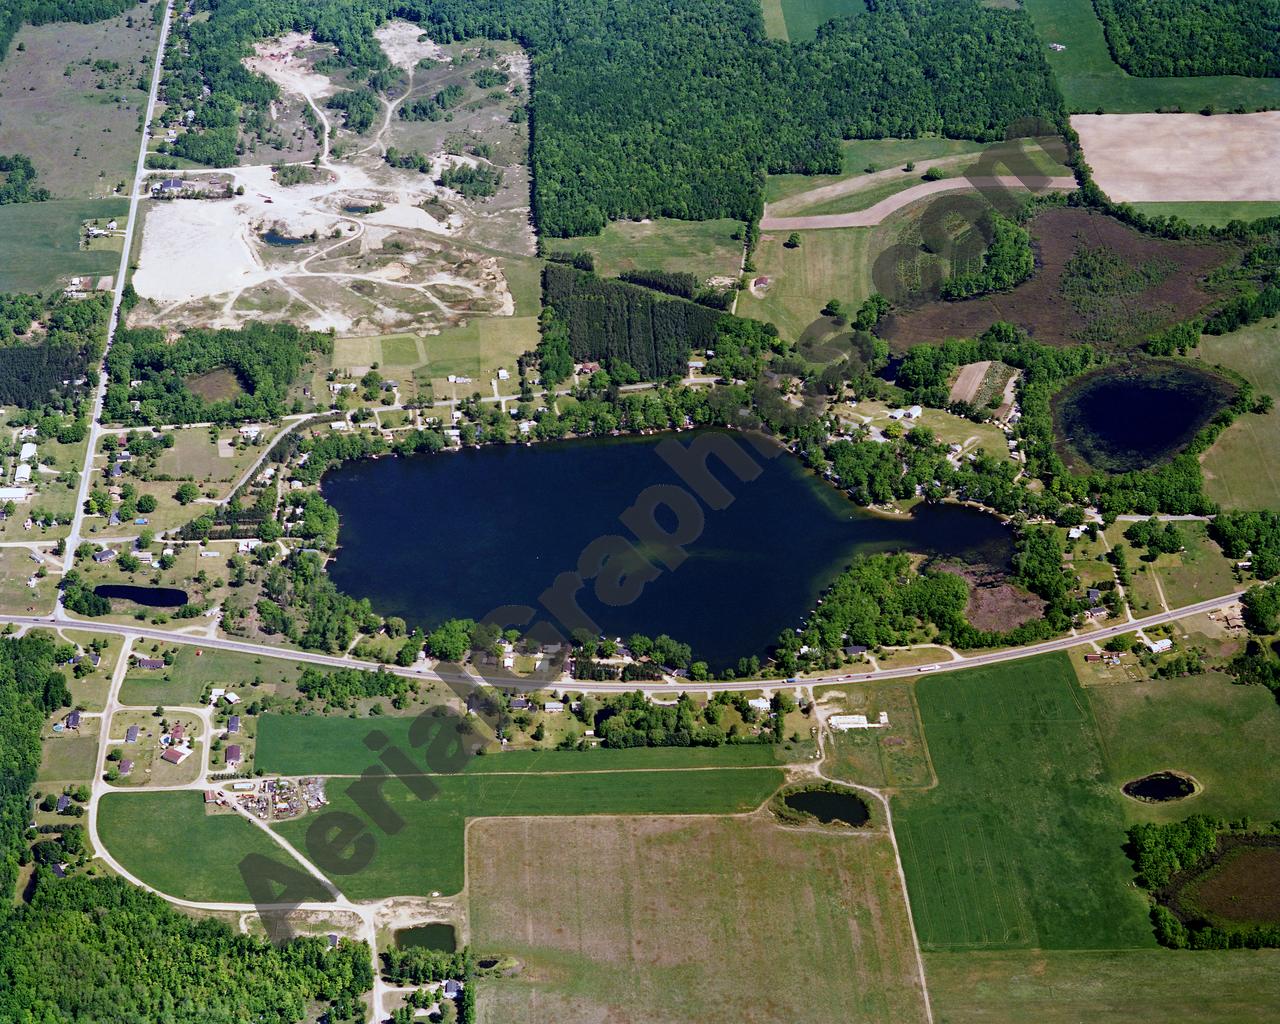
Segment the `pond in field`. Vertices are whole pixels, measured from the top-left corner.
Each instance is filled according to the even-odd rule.
[[[397,949],[420,948],[453,953],[456,949],[456,933],[453,925],[441,922],[435,922],[427,924],[396,930],[393,935]]]
[[[1230,382],[1216,374],[1173,360],[1148,360],[1089,372],[1066,385],[1053,399],[1052,405],[1061,456],[1076,469],[1088,468],[1121,474],[1167,461],[1183,449],[1210,420],[1233,400],[1235,388]]]
[[[94,587],[94,594],[112,600],[125,600],[142,606],[159,608],[170,607],[179,607],[188,603],[188,596],[185,591],[175,588],[153,587],[119,584],[105,584]]]
[[[1149,802],[1163,802],[1182,799],[1196,793],[1195,781],[1182,774],[1164,770],[1127,783],[1123,787],[1123,792],[1132,798]]]
[[[274,228],[260,234],[261,239],[269,245],[277,247],[291,247],[303,244],[307,239],[288,236],[281,233]]]
[[[837,822],[857,827],[866,824],[870,817],[868,805],[862,798],[850,792],[819,790],[799,790],[786,795],[783,800],[787,807],[811,816],[826,824]]]
[[[903,550],[1004,567],[1012,553],[1012,531],[992,515],[954,505],[927,505],[910,517],[883,517],[859,509],[767,439],[714,432],[691,432],[663,437],[611,438],[519,446],[489,446],[465,451],[347,463],[324,476],[322,493],[341,515],[340,547],[329,571],[345,592],[369,599],[377,612],[428,628],[451,616],[481,619],[503,606],[524,605],[566,636],[579,626],[571,601],[606,635],[667,634],[692,646],[695,655],[719,669],[767,649],[784,629],[797,626],[838,573],[857,555]],[[648,517],[665,531],[691,530],[682,563],[653,538],[637,546],[650,561],[632,561],[633,574],[616,592],[602,585],[610,570],[591,580],[606,537],[636,538],[619,517],[657,484],[686,505],[678,514],[662,506]],[[705,464],[698,455],[709,445],[724,445],[750,479],[743,481],[714,456]],[[665,460],[659,449],[679,465],[690,485]],[[573,573],[589,578],[575,592]],[[715,510],[695,492],[724,506]]]

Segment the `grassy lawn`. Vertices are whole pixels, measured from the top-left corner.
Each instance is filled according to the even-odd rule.
[[[851,17],[865,12],[866,6],[863,0],[781,0],[781,8],[789,40],[793,42],[803,42],[815,39],[819,26],[833,19]]]
[[[1132,821],[1162,821],[1180,819],[1192,813],[1271,820],[1280,813],[1280,710],[1265,688],[1234,685],[1225,675],[1213,673],[1185,679],[1143,681],[1088,688],[1086,692],[1099,728],[1111,782],[1117,791],[1124,783],[1158,770],[1173,769],[1189,773],[1204,785],[1204,791],[1186,800],[1155,804],[1123,799],[1124,814]]]
[[[1267,415],[1245,414],[1221,434],[1212,448],[1201,457],[1206,493],[1226,509],[1280,508],[1280,470],[1271,459],[1260,458],[1258,453],[1280,451],[1280,415],[1274,413]],[[1280,319],[1270,318],[1223,336],[1203,336],[1198,351],[1200,358],[1211,364],[1221,364],[1240,373],[1261,392],[1280,396]]]
[[[596,272],[604,276],[615,276],[623,271],[637,269],[691,272],[704,279],[714,276],[738,277],[744,244],[730,236],[742,229],[742,223],[731,219],[698,222],[667,219],[648,221],[618,221],[610,223],[600,235],[563,239],[548,239],[547,244],[554,251],[589,251],[595,256]]]
[[[142,707],[161,705],[195,705],[208,687],[242,688],[241,696],[247,701],[252,699],[256,690],[255,680],[277,692],[284,687],[292,693],[292,683],[303,668],[300,664],[225,651],[200,648],[185,644],[173,646],[173,664],[162,670],[130,669],[121,688],[120,703]],[[158,655],[140,645],[134,647],[134,653],[153,657]]]
[[[221,430],[218,435],[222,445],[211,441],[208,428],[187,428],[174,431],[174,447],[166,450],[156,461],[156,473],[169,475],[177,479],[191,479],[203,488],[209,483],[228,483],[234,481],[270,443],[275,433],[274,428],[268,427],[262,434],[262,444],[241,448],[233,444],[241,438],[236,430]],[[158,493],[171,498],[177,484],[161,484]],[[191,517],[191,509],[186,509],[187,515]],[[220,495],[226,488],[219,488]]]
[[[1124,1021],[1130,1024],[1167,1024],[1193,1021],[1197,1024],[1232,1024],[1270,1019],[1280,1003],[1280,950],[1199,951],[1192,955],[1165,950],[1106,951],[1013,951],[927,954],[924,962],[937,1024],[1078,1024],[1083,1021]]]
[[[456,893],[464,886],[465,828],[467,818],[562,815],[731,814],[754,810],[782,783],[782,772],[774,767],[721,770],[655,772],[641,771],[514,775],[486,773],[436,777],[432,780],[438,788],[434,797],[425,801],[397,782],[382,787],[389,810],[404,820],[405,826],[392,836],[375,831],[376,851],[372,861],[358,873],[333,879],[353,900],[431,892]],[[349,792],[361,783],[333,780],[327,785],[328,810],[358,815],[361,822],[368,821]],[[294,844],[305,847],[308,830],[317,817],[307,816],[277,826],[282,835]]]
[[[42,783],[90,782],[94,774],[99,735],[99,719],[83,719],[80,729],[54,733],[48,725],[42,732],[42,756],[37,782]],[[56,717],[60,721],[65,713],[59,713]]]
[[[833,704],[842,713],[862,713],[874,722],[881,711],[888,713],[890,724],[887,728],[829,732],[823,769],[829,776],[878,788],[916,788],[929,786],[934,780],[923,736],[920,729],[913,684],[909,682],[885,682],[816,689],[815,699]]]
[[[240,871],[240,862],[247,854],[258,854],[296,866],[269,836],[234,813],[206,814],[201,793],[194,792],[106,794],[99,803],[99,835],[114,857],[136,877],[168,894],[193,901],[243,902],[252,899]],[[327,900],[328,893],[316,882],[306,897],[311,900]]]
[[[1153,944],[1144,898],[1131,887],[1132,870],[1123,852],[1124,798],[1111,787],[1094,719],[1065,654],[1047,656],[921,680],[916,694],[939,786],[926,792],[901,794],[893,799],[898,838],[920,941],[929,949],[990,948],[1120,948]]]
[[[479,1020],[491,1024],[519,1020],[554,1020],[568,1024],[693,1020],[707,1022],[917,1022],[925,1019],[914,955],[891,848],[882,832],[841,835],[778,828],[766,820],[603,819],[489,820],[472,825],[468,853],[472,943],[480,953],[497,949],[517,956],[525,966],[518,977],[485,982],[479,991]],[[555,884],[546,884],[547,866],[555,864]]]
[[[1177,216],[1190,223],[1212,226],[1224,226],[1234,220],[1250,221],[1260,218],[1280,215],[1280,202],[1259,202],[1240,201],[1236,202],[1188,202],[1142,203],[1131,204],[1139,211],[1149,216]]]
[[[864,175],[869,166],[880,171],[914,162],[980,152],[987,144],[965,140],[955,140],[938,137],[924,137],[914,139],[846,140],[841,142],[842,169],[840,175],[805,175],[795,174],[771,175],[766,178],[765,201],[771,203],[792,195],[835,183],[853,176]],[[911,184],[918,184],[919,178],[903,173]]]
[[[466,387],[466,395],[477,389],[488,394],[488,382],[498,367],[506,367],[515,376],[515,364],[518,356],[536,347],[538,339],[538,325],[535,317],[477,317],[464,326],[446,329],[438,335],[423,339],[426,356],[426,376],[444,383],[443,379],[452,374],[471,376],[476,387]]]
[[[737,314],[773,322],[787,340],[795,341],[819,316],[820,311],[830,298],[855,307],[871,293],[872,238],[877,230],[866,227],[805,231],[802,245],[795,249],[784,248],[785,233],[767,233],[762,236],[756,255],[757,276],[767,276],[771,282],[763,298],[756,298],[746,291],[740,293]]]
[[[265,771],[289,775],[357,775],[378,760],[363,741],[374,730],[386,734],[394,745],[407,752],[428,749],[428,743],[411,744],[408,736],[418,716],[388,716],[361,718],[266,714],[259,719],[259,764]],[[510,751],[471,758],[465,765],[466,773],[611,771],[639,769],[766,766],[781,763],[774,745],[743,744],[718,747],[606,749],[587,751],[532,750]],[[418,756],[424,773],[432,769]],[[452,716],[445,720],[451,729],[457,719]]]
[[[60,284],[71,275],[83,275],[93,277],[112,275],[119,269],[120,256],[115,252],[80,250],[79,241],[82,221],[95,218],[124,218],[129,210],[127,199],[66,199],[43,202],[0,206],[0,292],[28,292],[45,291]]]
[[[762,9],[765,31],[769,38],[787,41],[788,37],[785,17],[782,6],[782,0],[762,0]]]
[[[34,613],[46,613],[52,610],[57,590],[57,577],[52,574],[37,580],[34,588],[27,584],[40,566],[32,560],[30,548],[2,548],[0,552],[0,612],[22,615]]]
[[[1112,61],[1102,27],[1089,0],[1024,0],[1023,4],[1046,47],[1045,53],[1071,113],[1095,112],[1132,113],[1179,107],[1185,111],[1197,111],[1209,103],[1224,111],[1242,105],[1249,110],[1280,107],[1280,79],[1256,79],[1228,76],[1181,78],[1133,78]],[[1051,42],[1066,46],[1060,53],[1047,49]]]
[[[1209,538],[1206,524],[1194,522],[1181,524],[1179,528],[1185,540],[1185,550],[1177,554],[1160,556],[1154,566],[1171,609],[1232,592],[1239,586],[1234,578],[1233,561],[1224,556],[1220,548]]]

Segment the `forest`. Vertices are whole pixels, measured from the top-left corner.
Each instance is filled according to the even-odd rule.
[[[103,291],[83,300],[70,299],[59,293],[48,299],[30,295],[0,295],[0,404],[36,408],[50,401],[52,396],[69,394],[70,388],[62,382],[85,377],[90,364],[98,361],[105,346],[107,323],[111,307],[111,295]],[[40,330],[30,330],[32,322],[40,323]]]
[[[0,155],[0,205],[44,201],[50,198],[49,190],[36,186],[37,172],[30,159],[20,153],[10,156]]]
[[[839,139],[938,134],[995,141],[1015,120],[1060,117],[1061,102],[1030,21],[1022,11],[990,10],[971,0],[868,0],[865,15],[832,23],[811,43],[793,45],[767,40],[758,0],[688,0],[675,17],[667,0],[623,0],[606,6],[581,0],[251,0],[200,1],[210,18],[178,23],[163,86],[170,106],[195,109],[198,129],[178,141],[213,135],[217,143],[198,156],[194,140],[181,155],[216,163],[234,154],[237,112],[264,107],[277,94],[274,85],[240,65],[254,41],[290,31],[310,31],[339,50],[335,64],[376,72],[389,64],[372,30],[393,15],[418,20],[429,37],[441,43],[480,37],[518,40],[533,56],[533,211],[540,233],[559,237],[598,233],[609,219],[648,217],[753,219],[760,211],[764,172],[835,173],[840,170]],[[452,98],[443,95],[405,107],[405,118],[440,117]]]
[[[191,330],[172,344],[158,328],[120,331],[107,360],[108,381],[103,420],[134,425],[151,425],[205,422],[230,423],[253,419],[273,418],[285,413],[286,393],[311,353],[331,351],[332,337],[285,324],[254,323],[240,330]],[[210,402],[189,387],[191,377],[224,368],[234,374],[240,391],[231,398]],[[131,405],[135,401],[141,406],[136,412]]]
[[[1253,77],[1274,77],[1280,74],[1280,49],[1277,45],[1277,34],[1280,30],[1280,3],[1275,0],[1093,0],[1093,5],[1103,25],[1108,46],[1115,62],[1132,75],[1143,77],[1171,77],[1233,75]]]

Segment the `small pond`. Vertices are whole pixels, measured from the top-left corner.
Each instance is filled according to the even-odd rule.
[[[1211,419],[1234,399],[1235,387],[1223,377],[1187,363],[1170,360],[1141,360],[1121,366],[1112,366],[1093,371],[1071,381],[1053,398],[1052,407],[1060,454],[1074,468],[1119,473],[1145,468],[1167,461],[1180,452]]]
[[[1148,802],[1163,802],[1182,799],[1196,793],[1196,784],[1191,778],[1172,771],[1161,771],[1127,783],[1123,787],[1123,793],[1132,798]]]
[[[564,602],[540,603],[561,573],[573,573],[589,543],[608,535],[634,536],[619,518],[649,485],[686,486],[657,451],[667,439],[686,449],[700,434],[677,435],[576,440],[526,446],[491,446],[448,453],[349,462],[325,474],[322,493],[340,515],[339,551],[327,570],[339,588],[358,598],[367,596],[379,614],[401,616],[412,626],[431,628],[450,616],[478,619],[503,606],[524,605],[553,622]],[[705,524],[676,570],[659,572],[632,600],[622,600],[587,583],[575,595],[580,609],[611,636],[667,634],[686,643],[717,672],[745,656],[764,653],[783,629],[797,626],[840,571],[856,557],[898,550],[1004,568],[1013,554],[1013,531],[993,515],[954,504],[922,505],[911,516],[887,517],[861,509],[808,471],[798,459],[758,438],[771,457],[762,456],[742,434],[733,441],[750,452],[759,474],[745,483],[711,460],[732,501],[719,511],[703,505]],[[673,530],[676,518],[659,514],[663,530]]]
[[[285,235],[273,228],[260,235],[260,238],[270,246],[283,247],[291,247],[303,244],[308,239],[302,238],[297,238]]]
[[[837,822],[857,827],[866,824],[870,818],[869,807],[863,799],[852,792],[819,790],[814,789],[797,791],[786,795],[783,800],[787,807],[811,816],[826,824]]]
[[[155,587],[121,584],[105,584],[94,587],[94,594],[112,600],[123,600],[148,607],[162,608],[169,607],[180,607],[188,603],[188,596],[185,591],[175,588]]]
[[[456,948],[456,932],[453,925],[441,922],[435,922],[394,931],[394,941],[397,949],[421,948],[444,952],[454,952]]]

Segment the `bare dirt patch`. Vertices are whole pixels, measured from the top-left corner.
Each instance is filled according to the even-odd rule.
[[[1184,897],[1210,918],[1234,924],[1272,924],[1280,922],[1280,845],[1240,845],[1226,851],[1209,872],[1184,890]]]
[[[1225,244],[1199,244],[1148,237],[1107,216],[1078,208],[1048,210],[1035,217],[1029,227],[1037,257],[1037,270],[1030,280],[1006,293],[953,302],[939,300],[886,317],[878,331],[899,353],[918,343],[978,335],[1000,319],[1023,327],[1037,340],[1050,345],[1068,345],[1087,340],[1123,348],[1135,344],[1152,331],[1192,315],[1214,300],[1203,279],[1210,270],[1231,258],[1232,250]],[[1147,275],[1142,287],[1134,286],[1097,296],[1067,295],[1064,283],[1072,258],[1085,249]]]
[[[1267,201],[1280,199],[1280,110],[1248,114],[1113,114],[1072,116],[1071,123],[1079,136],[1095,182],[1117,202],[1226,201]]]
[[[987,372],[991,365],[991,361],[982,361],[975,363],[968,364],[961,368],[956,380],[952,385],[949,395],[949,402],[971,402],[976,395],[986,376]]]
[[[1042,616],[1046,603],[1043,599],[1010,582],[1005,571],[992,568],[961,565],[944,565],[942,569],[960,576],[969,584],[970,592],[965,614],[966,619],[977,629],[995,632],[1009,631]]]
[[[233,372],[225,368],[219,368],[187,378],[184,382],[188,389],[208,402],[214,402],[228,400],[234,397],[242,391],[240,384]]]

